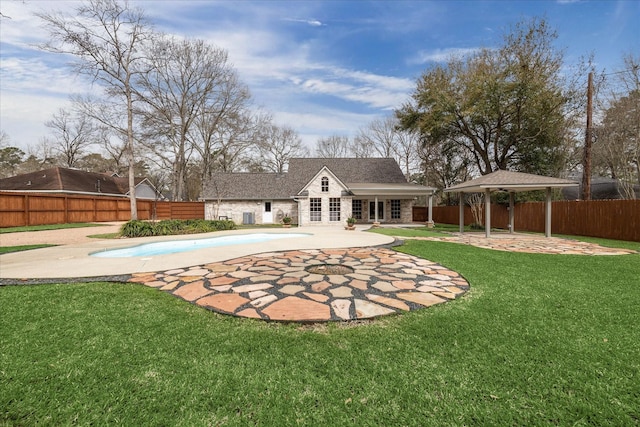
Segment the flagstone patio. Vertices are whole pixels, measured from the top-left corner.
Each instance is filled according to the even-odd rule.
[[[220,313],[243,317],[275,321],[314,322],[359,320],[419,309],[452,300],[464,294],[469,288],[468,282],[457,273],[431,261],[396,252],[386,247],[337,249],[301,250],[265,253],[208,264],[153,273],[133,274],[130,281],[153,287],[203,307]],[[339,272],[337,274],[317,274],[312,268],[327,265],[327,273]]]
[[[518,233],[508,234],[493,233],[489,239],[484,234],[476,233],[454,233],[450,236],[438,237],[396,237],[400,239],[406,239],[436,241],[450,242],[470,245],[482,248],[504,251],[530,253],[557,254],[584,255],[624,255],[638,253],[629,249],[611,248],[602,246],[597,244],[556,237],[542,237],[538,235]]]

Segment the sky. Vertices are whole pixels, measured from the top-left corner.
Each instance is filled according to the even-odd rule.
[[[329,0],[325,1],[171,0],[131,0],[130,4],[141,7],[157,30],[182,37],[203,39],[228,51],[229,59],[252,94],[254,104],[271,113],[275,123],[291,127],[298,132],[304,144],[313,150],[318,139],[334,135],[353,137],[373,120],[387,116],[409,100],[418,79],[424,71],[450,57],[500,45],[504,34],[519,21],[543,17],[559,33],[555,46],[565,52],[565,69],[569,70],[591,53],[598,69],[613,72],[621,70],[623,53],[640,54],[640,0],[621,0],[445,1],[355,1]],[[38,50],[37,45],[47,40],[47,34],[33,13],[44,10],[72,11],[81,3],[62,0],[0,0],[0,101],[0,127],[10,138],[9,144],[27,152],[49,133],[44,124],[58,109],[70,107],[69,96],[97,91],[85,77],[76,75],[69,67],[70,58]]]

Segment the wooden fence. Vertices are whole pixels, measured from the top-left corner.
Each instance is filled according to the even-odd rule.
[[[106,197],[75,195],[31,193],[0,192],[0,227],[8,227],[53,224],[87,222],[127,221],[131,218],[130,211],[130,202],[128,198]],[[144,220],[181,219],[204,219],[204,202],[172,202],[137,199],[138,219]]]
[[[640,241],[640,200],[596,200],[592,201],[552,201],[552,211],[551,228],[553,234],[579,235],[631,241]],[[544,232],[545,224],[545,202],[528,202],[515,204],[514,209],[514,225],[515,231],[523,231]],[[435,223],[459,224],[459,206],[441,206],[433,208],[433,219]],[[491,227],[508,229],[508,206],[492,204],[491,209]],[[415,206],[413,212],[413,220],[421,222],[426,221],[426,208]],[[466,226],[474,222],[470,208],[466,205],[464,216]]]

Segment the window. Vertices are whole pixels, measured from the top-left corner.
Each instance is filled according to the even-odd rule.
[[[321,182],[321,191],[324,192],[328,192],[329,190],[329,181],[327,177],[322,177]]]
[[[357,219],[362,219],[362,200],[353,200],[352,203],[352,216]]]
[[[322,217],[322,213],[321,200],[320,198],[310,198],[310,221],[314,222],[318,222],[321,221]]]
[[[401,201],[399,200],[391,200],[391,219],[400,219],[401,217]]]
[[[329,206],[330,217],[330,221],[340,221],[340,198],[330,198],[329,201],[330,201]]]

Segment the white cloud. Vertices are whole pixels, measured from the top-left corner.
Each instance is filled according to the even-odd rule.
[[[422,64],[432,62],[442,63],[447,61],[452,58],[460,58],[477,52],[480,48],[448,48],[444,49],[437,49],[430,51],[419,51],[416,56],[408,60],[408,64]]]
[[[306,24],[310,26],[317,27],[323,26],[326,25],[321,22],[321,21],[314,19],[302,19],[284,18],[285,21],[302,23]]]

